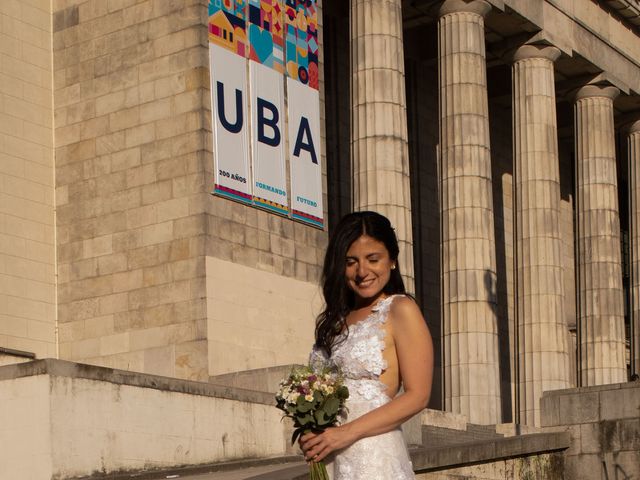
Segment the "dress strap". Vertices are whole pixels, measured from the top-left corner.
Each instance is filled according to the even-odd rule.
[[[388,311],[389,308],[391,304],[396,297],[405,296],[402,294],[395,294],[387,297],[377,302],[371,309],[372,312],[384,311]]]

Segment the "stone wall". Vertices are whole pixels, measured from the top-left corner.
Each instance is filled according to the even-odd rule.
[[[552,480],[564,480],[562,455],[557,453],[536,455],[485,463],[480,465],[473,465],[449,469],[439,472],[426,473],[416,475],[416,480],[507,480],[533,480],[537,479]]]
[[[34,360],[35,358],[35,354],[31,352],[27,352],[10,349],[4,347],[0,347],[0,366],[9,365],[17,363],[22,363]]]
[[[207,279],[207,321],[210,376],[248,370],[259,369],[294,363],[305,364],[314,341],[314,319],[321,310],[323,303],[320,288],[315,284],[264,271],[211,257],[206,258]],[[271,387],[276,387],[283,374]],[[271,389],[263,391],[276,391]]]
[[[175,377],[205,380],[210,374],[228,370],[209,358],[209,341],[227,342],[216,330],[209,331],[208,314],[218,307],[207,303],[206,256],[315,285],[327,237],[326,232],[209,194],[213,187],[213,164],[207,22],[207,1],[127,0],[108,2],[93,0],[55,0],[54,5],[54,41],[59,288],[60,358]],[[250,296],[254,293],[249,284],[245,293]]]
[[[565,451],[565,479],[570,480],[607,480],[619,478],[637,478],[640,474],[640,382],[618,384],[545,392],[541,402],[543,427],[557,431],[568,430],[572,438],[571,447]]]
[[[57,177],[60,357],[140,371],[150,371],[178,377],[193,377],[199,370],[163,363],[162,372],[153,366],[159,356],[179,357],[199,342],[203,358],[190,364],[206,365],[205,316],[202,285],[205,221],[199,200],[204,194],[204,103],[207,99],[206,5],[199,1],[174,2],[100,1],[59,0],[53,3],[56,136],[55,152]]]
[[[0,2],[0,153],[0,347],[11,348],[35,353],[39,357],[56,356],[55,317],[55,257],[53,139],[51,15],[49,1],[31,1],[8,0]]]

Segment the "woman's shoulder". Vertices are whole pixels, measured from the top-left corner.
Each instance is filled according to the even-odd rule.
[[[421,311],[414,298],[406,294],[398,294],[390,296],[390,313],[393,320],[404,321],[419,320],[424,321]]]
[[[398,294],[392,294],[381,299],[377,301],[372,310],[377,310],[385,308],[397,308],[396,305],[401,305],[407,302],[415,304],[415,300],[409,295],[400,293]]]
[[[392,309],[396,309],[419,308],[415,300],[411,295],[407,294],[394,294],[386,298],[390,302],[390,306]]]

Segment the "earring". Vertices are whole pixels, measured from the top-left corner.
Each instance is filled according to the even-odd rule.
[[[391,266],[391,270],[395,270],[396,269],[396,265],[395,264]]]

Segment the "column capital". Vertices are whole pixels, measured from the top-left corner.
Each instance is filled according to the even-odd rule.
[[[445,0],[438,11],[439,17],[452,13],[460,13],[462,12],[475,13],[483,17],[492,9],[491,5],[485,0]]]
[[[541,58],[551,60],[549,61],[554,62],[559,58],[561,51],[557,48],[551,45],[535,44],[526,44],[517,48],[513,53],[512,62],[514,63],[521,60],[533,58]]]
[[[585,98],[598,97],[605,97],[613,100],[619,95],[620,91],[618,88],[610,85],[587,85],[582,87],[575,91],[574,96],[574,102]]]
[[[628,134],[632,134],[639,133],[640,131],[640,118],[633,120],[623,126],[623,131]]]

